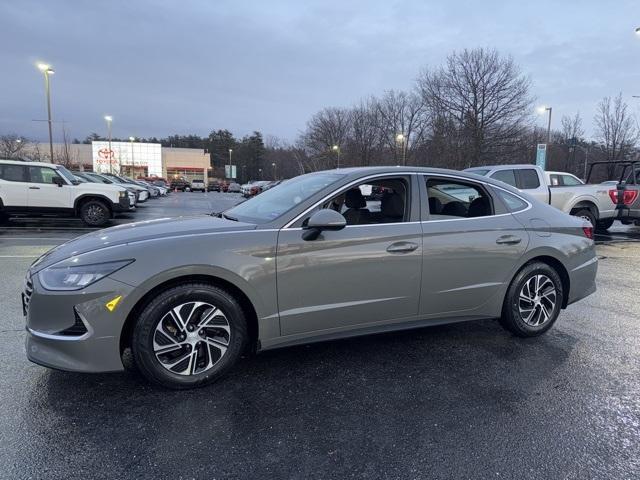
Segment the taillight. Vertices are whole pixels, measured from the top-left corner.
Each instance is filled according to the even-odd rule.
[[[586,237],[590,239],[593,239],[594,237],[594,230],[592,226],[584,226],[583,229],[583,231]]]
[[[637,200],[638,196],[638,190],[623,190],[622,200],[624,205],[629,206],[633,204]],[[618,190],[609,190],[609,195],[614,204],[618,204]]]

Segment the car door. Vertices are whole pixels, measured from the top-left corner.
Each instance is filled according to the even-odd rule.
[[[0,164],[0,198],[5,208],[16,209],[27,208],[27,174],[25,166],[12,164]]]
[[[67,184],[63,178],[64,183],[62,187],[54,182],[54,178],[62,178],[55,169],[47,167],[37,166],[28,166],[29,177],[28,186],[28,205],[30,209],[40,210],[45,209],[68,209],[74,207],[70,203],[72,185]]]
[[[529,240],[527,231],[506,209],[502,202],[493,197],[491,186],[462,178],[437,175],[422,176],[423,208],[423,266],[420,311],[420,315],[425,318],[494,315],[496,297],[511,279],[516,264],[525,251]]]
[[[316,240],[306,241],[301,237],[304,231],[301,226],[314,211],[309,212],[290,228],[284,228],[279,232],[277,255],[277,285],[281,330],[283,335],[306,334],[310,332],[328,333],[415,319],[418,311],[422,257],[422,234],[419,219],[419,195],[415,186],[415,175],[386,178],[405,186],[403,213],[396,218],[386,217],[387,209],[380,207],[382,200],[367,202],[355,183],[346,189],[357,191],[362,197],[359,215],[345,215],[345,218],[359,218],[358,224],[349,224],[339,231],[324,231]],[[335,205],[335,199],[343,197],[345,193],[344,189],[335,192],[334,200],[327,197],[325,205]],[[367,220],[363,221],[365,209]]]

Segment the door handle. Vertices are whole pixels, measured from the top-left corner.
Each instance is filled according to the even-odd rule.
[[[496,243],[500,245],[512,245],[519,244],[522,240],[521,238],[516,236],[510,235],[500,236],[496,241]]]
[[[41,187],[34,186],[30,186],[29,189],[35,190],[39,190],[40,188]]]
[[[386,251],[390,253],[408,253],[416,250],[419,245],[415,243],[411,242],[398,242],[392,244],[387,247]]]

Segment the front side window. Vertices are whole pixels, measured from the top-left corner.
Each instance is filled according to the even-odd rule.
[[[522,169],[518,171],[520,179],[520,184],[517,188],[524,189],[534,189],[540,187],[540,183],[537,171],[533,169]]]
[[[59,176],[55,170],[51,168],[45,167],[29,167],[30,183],[49,184],[54,184],[53,179]]]
[[[402,178],[387,178],[383,179],[370,180],[359,185],[354,186],[345,191],[340,193],[324,204],[320,208],[331,208],[341,213],[345,218],[348,225],[366,225],[403,222],[407,221],[409,212],[407,198],[408,189],[406,180]]]
[[[266,190],[258,196],[244,202],[224,212],[224,217],[251,223],[261,224],[271,222],[311,197],[316,193],[343,178],[343,173],[318,173],[303,175],[287,181],[273,188]]]
[[[510,169],[505,170],[500,170],[492,174],[491,177],[492,178],[500,181],[514,187],[516,186],[516,180],[514,170]]]
[[[493,204],[489,195],[482,187],[473,183],[442,178],[428,178],[426,184],[427,188],[429,219],[436,220],[466,218],[473,218],[493,215]]]
[[[25,167],[20,165],[4,164],[0,164],[0,179],[7,181],[16,182],[26,182],[26,171]]]

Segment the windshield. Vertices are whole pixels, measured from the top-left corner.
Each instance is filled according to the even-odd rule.
[[[276,219],[313,195],[322,189],[334,183],[343,177],[342,173],[319,173],[303,175],[290,180],[270,189],[259,195],[224,212],[226,217],[252,223],[266,223]]]
[[[66,179],[70,181],[71,182],[78,181],[78,179],[69,171],[63,166],[58,166],[57,169],[58,173]]]
[[[466,169],[465,171],[469,173],[472,173],[477,175],[484,176],[491,170],[487,169]]]

